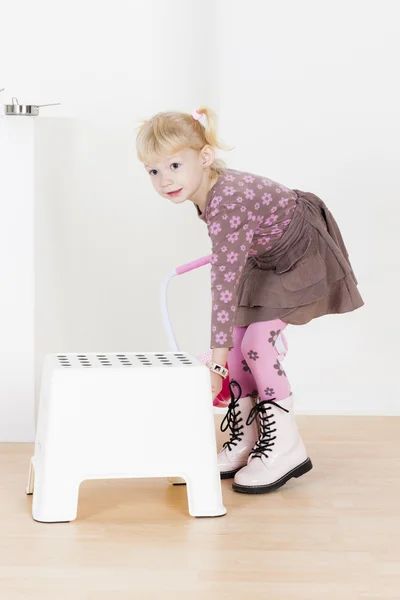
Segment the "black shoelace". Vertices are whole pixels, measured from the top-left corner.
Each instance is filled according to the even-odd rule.
[[[239,409],[239,400],[241,397],[242,391],[239,383],[232,379],[229,384],[231,399],[230,403],[229,403],[227,412],[220,426],[220,431],[225,432],[229,427],[230,433],[230,440],[223,443],[223,448],[227,447],[229,451],[232,450],[232,446],[236,446],[238,442],[242,441],[244,427],[243,420],[241,416],[241,412]],[[236,386],[239,391],[236,399],[233,388]]]
[[[277,431],[270,428],[277,423],[271,420],[273,417],[272,406],[275,406],[287,413],[290,411],[281,406],[276,402],[276,398],[273,399],[260,401],[252,408],[247,419],[246,424],[251,425],[258,415],[260,422],[260,431],[259,438],[249,456],[261,458],[262,455],[267,458],[268,458],[267,452],[271,452],[275,442],[276,436],[271,435]]]

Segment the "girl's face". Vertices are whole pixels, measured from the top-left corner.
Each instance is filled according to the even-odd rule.
[[[200,152],[189,148],[184,149],[181,151],[168,157],[156,157],[155,162],[150,165],[145,164],[145,167],[150,176],[154,189],[162,196],[169,199],[175,204],[180,204],[195,196],[201,185],[205,181],[207,167],[211,165],[214,159],[214,149],[210,146],[205,146]]]

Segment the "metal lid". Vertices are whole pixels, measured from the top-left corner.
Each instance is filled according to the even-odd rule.
[[[4,104],[4,114],[10,116],[14,115],[21,116],[39,116],[39,107],[60,105],[60,103],[47,104],[41,105],[19,105],[17,98],[13,97],[12,100],[12,104]]]

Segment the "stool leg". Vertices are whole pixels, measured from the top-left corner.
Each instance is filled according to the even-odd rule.
[[[43,481],[39,481],[39,477],[36,478],[33,500],[32,513],[33,519],[38,522],[49,523],[68,522],[76,519],[78,506],[79,484],[75,481],[63,478],[60,473],[57,477],[46,476]]]
[[[34,460],[35,459],[31,458],[30,462],[28,478],[28,481],[26,489],[26,494],[28,495],[32,495],[34,490],[34,483],[35,475]]]
[[[203,467],[200,471],[192,473],[186,478],[189,509],[189,515],[196,517],[214,517],[226,515],[226,509],[223,504],[222,497],[220,474],[218,469],[213,469],[208,472]]]

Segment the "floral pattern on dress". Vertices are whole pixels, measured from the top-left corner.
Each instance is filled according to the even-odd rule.
[[[207,224],[212,244],[211,272],[212,315],[211,338],[211,347],[233,347],[232,333],[237,309],[236,292],[240,278],[248,257],[262,254],[271,250],[284,233],[290,224],[293,213],[297,205],[297,197],[295,192],[280,184],[264,177],[231,169],[227,169],[210,191],[207,200],[206,209],[201,217]],[[270,344],[275,342],[275,332],[271,332]]]

